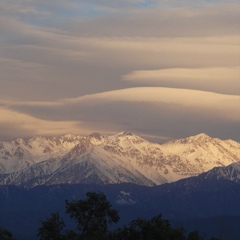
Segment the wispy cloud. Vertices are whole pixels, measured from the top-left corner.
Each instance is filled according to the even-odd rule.
[[[134,131],[150,136],[162,135],[169,137],[192,134],[201,131],[224,137],[239,139],[237,135],[239,116],[240,75],[239,70],[239,3],[235,1],[160,1],[156,0],[148,1],[137,0],[129,1],[87,1],[83,0],[57,1],[2,0],[0,4],[0,70],[1,76],[0,101],[3,107],[0,116],[0,128],[4,137],[11,137],[22,134],[27,135],[42,133],[47,134],[73,131],[86,133],[92,129],[107,132],[124,130]],[[12,131],[7,119],[14,118]]]
[[[239,67],[238,66],[234,67],[230,67],[201,68],[172,68],[157,70],[145,70],[135,71],[127,75],[123,76],[123,80],[133,82],[137,84],[149,85],[158,86],[164,86],[182,88],[196,89],[209,91],[222,93],[235,94],[237,95],[240,94],[240,76]]]
[[[154,88],[131,88],[94,94],[84,96],[76,98],[64,99],[58,101],[48,102],[6,102],[2,104],[12,111],[27,115],[45,122],[56,122],[60,125],[62,120],[63,126],[67,126],[66,122],[71,123],[79,122],[84,130],[88,132],[92,129],[103,129],[107,132],[113,132],[117,130],[125,129],[129,130],[133,129],[142,134],[151,130],[153,136],[154,129],[160,128],[166,136],[174,136],[174,133],[181,131],[196,133],[205,129],[211,132],[217,132],[219,127],[216,123],[235,126],[240,122],[239,106],[240,100],[239,96],[220,94],[202,91],[168,88]],[[186,121],[190,124],[186,130]],[[78,133],[77,127],[74,131]],[[36,125],[36,132],[38,125]],[[208,125],[204,125],[208,122]]]
[[[0,140],[5,141],[10,140],[14,138],[21,137],[30,137],[36,135],[56,135],[63,134],[67,132],[86,134],[88,132],[81,128],[81,122],[61,121],[48,121],[39,119],[26,114],[0,107],[0,116],[1,114],[0,123],[0,131],[1,133]],[[81,131],[78,130],[81,129]]]

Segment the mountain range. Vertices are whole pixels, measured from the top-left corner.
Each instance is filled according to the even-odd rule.
[[[46,137],[38,136],[28,139],[19,138],[15,140],[7,142],[0,142],[0,185],[17,185],[29,188],[40,185],[73,184],[85,183],[102,184],[131,183],[141,185],[150,186],[159,185],[198,175],[214,168],[227,166],[240,160],[240,144],[232,140],[222,140],[210,137],[205,134],[200,134],[186,138],[175,140],[162,144],[152,143],[140,137],[128,132],[123,132],[113,135],[103,135],[99,133],[93,133],[88,136],[77,136],[69,134],[57,137]],[[227,172],[222,172],[221,178],[234,177],[234,170],[229,169]],[[238,182],[240,179],[235,176]]]

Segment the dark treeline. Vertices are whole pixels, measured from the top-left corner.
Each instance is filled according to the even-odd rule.
[[[161,215],[158,215],[149,220],[139,218],[134,220],[124,227],[110,231],[108,227],[112,224],[116,224],[120,219],[117,211],[112,208],[110,203],[104,194],[99,192],[88,192],[85,200],[71,201],[73,202],[66,201],[66,213],[76,222],[76,229],[72,230],[68,230],[63,220],[57,212],[52,213],[50,217],[44,221],[42,221],[37,233],[39,240],[219,240],[213,237],[209,239],[199,235],[198,231],[188,233],[182,228],[173,228],[168,220],[163,219]],[[7,231],[6,229],[0,228],[0,240],[15,240],[11,232]]]

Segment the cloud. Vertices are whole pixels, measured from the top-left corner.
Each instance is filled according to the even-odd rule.
[[[77,18],[76,14],[71,15],[72,9],[78,9],[84,1],[72,1],[68,3],[61,1],[51,1],[51,3],[36,0],[34,5],[31,1],[11,1],[13,2],[3,1],[0,9],[11,9],[1,14],[0,25],[1,36],[0,47],[1,63],[0,67],[1,81],[0,96],[5,99],[9,98],[21,100],[55,100],[60,98],[73,97],[94,93],[136,86],[136,82],[121,82],[122,77],[134,71],[173,68],[215,68],[239,66],[238,8],[232,4],[218,5],[205,4],[200,8],[191,9],[187,7],[175,8],[137,9],[133,7],[123,13],[119,9],[119,14],[113,15],[95,16],[84,20]],[[59,21],[58,25],[50,26],[40,19],[32,21],[32,14],[24,13],[29,19],[22,18],[20,13],[14,12],[13,8],[22,12],[27,5],[40,13],[50,11],[48,22],[52,23],[51,18]],[[101,1],[101,4],[87,8],[96,8],[100,5],[107,6],[108,1]],[[61,17],[66,6],[65,19]],[[136,3],[142,3],[133,1],[132,6]],[[160,86],[170,86],[165,84]]]
[[[154,137],[160,133],[165,138],[183,135],[184,130],[186,133],[211,132],[224,136],[228,134],[238,139],[236,127],[239,122],[239,83],[238,79],[239,53],[239,6],[237,1],[195,1],[185,0],[180,2],[175,0],[165,1],[143,1],[139,0],[127,1],[88,1],[82,0],[58,1],[2,0],[0,4],[0,72],[1,76],[0,101],[4,107],[1,109],[0,128],[4,136],[10,138],[17,135],[51,134],[73,131],[87,133],[90,129],[108,132],[113,132],[125,130],[135,131],[145,135]]]
[[[135,71],[129,74],[123,76],[123,80],[132,82],[138,84],[158,86],[167,86],[172,87],[196,89],[229,94],[238,95],[240,94],[240,74],[239,67],[220,68],[214,67],[216,68],[174,68],[155,70],[147,70]]]
[[[1,54],[1,66],[0,66],[2,86],[0,90],[0,95],[14,98],[29,99],[46,99],[50,100],[112,90],[136,85],[136,83],[121,81],[122,77],[133,71],[138,71],[151,69],[178,68],[228,68],[234,66],[238,66],[239,56],[235,38],[228,37],[222,38],[189,38],[185,39],[179,38],[168,39],[122,38],[110,39],[112,38],[80,38],[75,36],[69,37],[59,33],[50,33],[38,29],[40,37],[37,45],[28,44],[5,46],[0,50]],[[20,88],[12,88],[15,83]],[[185,84],[183,87],[188,88]]]
[[[193,8],[185,6],[180,8],[172,7],[167,8],[157,7],[155,9],[127,10],[114,15],[93,19],[90,21],[84,21],[76,19],[72,19],[65,26],[65,30],[82,36],[103,37],[183,37],[204,37],[215,36],[238,35],[239,8],[237,4],[205,4],[207,3],[201,5],[201,7]]]
[[[229,132],[236,137],[236,130],[240,121],[239,106],[240,100],[239,96],[219,94],[194,90],[163,88],[131,88],[83,96],[78,98],[64,99],[54,102],[28,102],[16,103],[8,102],[3,103],[8,109],[29,115],[42,121],[59,122],[79,122],[83,129],[88,133],[92,129],[107,132],[115,132],[123,130],[133,131],[140,134],[167,137],[173,137],[175,133],[176,135],[187,136],[183,133],[191,135],[201,132],[213,133],[220,136],[222,131],[218,132],[220,126],[227,126]],[[75,132],[82,131],[76,128]]]
[[[30,137],[34,135],[54,135],[65,134],[66,132],[75,133],[85,133],[88,132],[83,130],[85,129],[81,129],[81,123],[72,121],[50,121],[42,120],[26,114],[18,112],[2,107],[0,107],[0,128],[1,136],[0,140],[4,141],[19,137]]]

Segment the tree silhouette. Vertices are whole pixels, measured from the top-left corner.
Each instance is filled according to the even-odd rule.
[[[113,232],[110,239],[115,240],[115,239],[126,240],[157,240],[161,239],[162,240],[183,240],[187,239],[185,237],[184,230],[180,228],[181,229],[176,229],[172,228],[168,220],[164,220],[161,215],[157,215],[159,216],[154,217],[150,220],[147,220],[139,218],[139,219],[132,221],[129,225],[119,229]]]
[[[51,240],[60,239],[58,240],[64,239],[64,237],[62,233],[61,234],[63,227],[64,229],[65,225],[63,221],[60,217],[58,212],[54,213],[52,213],[50,218],[43,222],[42,223],[42,227],[39,228],[37,236],[41,237],[40,238],[40,240]]]
[[[5,229],[0,227],[0,240],[15,240],[12,234],[12,233]]]
[[[82,240],[87,239],[95,240],[107,239],[108,231],[108,225],[112,223],[117,223],[119,220],[119,216],[116,210],[111,209],[111,204],[103,193],[88,192],[86,195],[88,199],[84,200],[72,201],[73,202],[66,201],[66,211],[70,216],[70,217],[76,221],[77,225],[77,231],[67,231],[62,235],[62,231],[65,225],[62,219],[61,220],[58,213],[53,213],[50,218],[42,222],[42,226],[39,228],[37,236],[39,236],[41,240],[47,240],[78,239]]]
[[[85,195],[87,196],[87,200],[82,200],[71,202],[66,201],[66,212],[71,215],[69,216],[77,222],[77,227],[80,232],[80,239],[105,239],[108,232],[108,224],[115,223],[119,222],[119,216],[116,210],[111,209],[111,205],[104,194],[100,193],[89,192]]]
[[[58,213],[53,213],[50,218],[43,222],[41,227],[39,228],[38,235],[41,240],[205,240],[205,238],[201,237],[197,231],[191,232],[186,236],[184,228],[173,228],[168,220],[163,219],[162,215],[158,215],[149,220],[139,218],[131,222],[126,226],[110,232],[108,228],[109,224],[119,222],[119,216],[117,211],[112,209],[110,203],[103,193],[88,192],[85,200],[71,201],[73,202],[66,201],[66,211],[77,224],[77,230],[65,231],[65,235],[61,233],[65,225]],[[215,238],[210,238],[213,240],[218,240]]]

